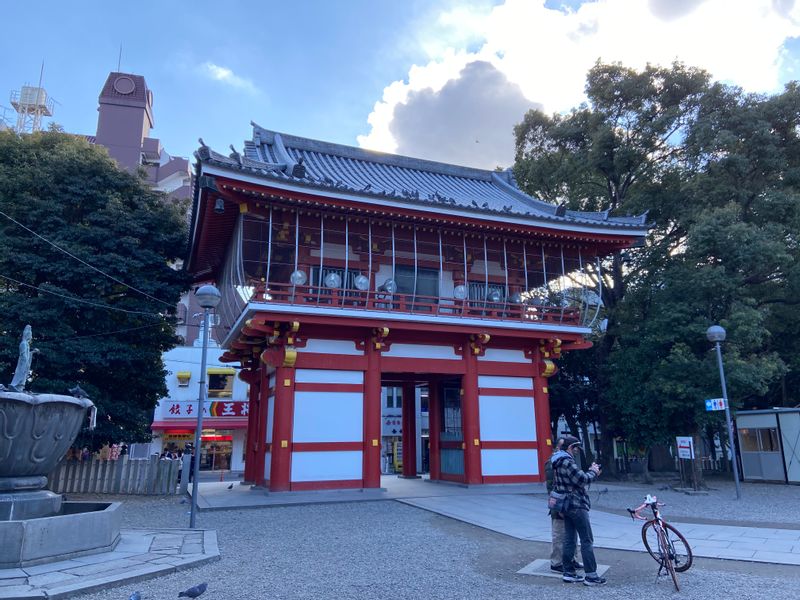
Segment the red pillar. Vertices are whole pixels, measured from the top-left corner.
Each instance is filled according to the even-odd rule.
[[[440,435],[441,425],[440,388],[440,382],[436,379],[430,379],[428,383],[429,429],[430,457],[430,480],[439,480],[441,475]]]
[[[367,363],[367,369],[364,374],[363,405],[363,437],[364,443],[362,472],[363,476],[363,487],[368,488],[380,488],[381,464],[381,379],[380,352],[375,347],[373,340],[368,338],[366,343]]]
[[[255,484],[257,480],[256,475],[256,460],[259,435],[259,415],[260,370],[253,370],[241,371],[242,377],[249,385],[248,394],[248,418],[246,438],[245,457],[244,483]]]
[[[275,403],[273,419],[273,432],[271,450],[271,469],[269,490],[273,492],[290,491],[291,469],[291,455],[294,402],[295,368],[281,366],[276,369],[275,392]]]
[[[478,388],[478,370],[477,357],[473,352],[473,347],[468,343],[464,343],[464,349],[465,373],[462,378],[461,397],[462,429],[463,433],[465,484],[482,484],[482,477],[480,447],[479,409]]]
[[[548,377],[555,373],[555,364],[550,360],[543,362],[540,351],[538,349],[534,355],[534,365],[536,374],[533,379],[534,383],[534,401],[538,455],[539,476],[541,481],[545,481],[545,465],[552,453],[552,437],[553,433],[551,429]]]
[[[258,378],[258,410],[255,411],[254,438],[252,447],[254,455],[253,462],[253,472],[255,485],[264,486],[266,483],[264,474],[265,470],[265,455],[267,451],[266,434],[266,429],[268,410],[268,405],[270,393],[269,386],[269,378],[267,374],[267,367],[263,365],[257,370]]]
[[[412,383],[404,383],[402,387],[402,434],[403,456],[402,477],[414,478],[417,477],[416,470],[416,402],[415,385]]]

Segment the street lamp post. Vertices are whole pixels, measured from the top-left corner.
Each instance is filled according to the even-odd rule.
[[[730,412],[720,343],[726,339],[726,332],[724,328],[715,324],[707,329],[706,336],[709,341],[715,343],[718,364],[722,389],[726,421],[726,427],[728,431],[729,444],[736,489],[736,494],[737,500],[741,498],[741,493],[736,453],[734,444],[733,425]]]
[[[204,406],[207,396],[206,374],[207,366],[207,352],[208,346],[210,310],[214,308],[219,304],[221,297],[219,290],[212,285],[204,285],[196,290],[195,296],[199,304],[204,310],[203,314],[202,341],[202,350],[199,398],[194,447],[192,488],[190,520],[190,528],[195,528],[197,507],[198,487],[200,464],[200,449]]]

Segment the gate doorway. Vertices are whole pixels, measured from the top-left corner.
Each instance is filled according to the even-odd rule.
[[[434,480],[464,482],[464,460],[461,385],[461,377],[412,374],[408,373],[384,373],[381,380],[382,456],[382,474],[394,474],[406,478],[416,478],[428,475]]]

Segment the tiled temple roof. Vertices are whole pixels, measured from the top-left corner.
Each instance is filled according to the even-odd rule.
[[[279,133],[265,129],[253,123],[253,139],[245,142],[243,154],[231,147],[232,153],[227,156],[213,151],[203,143],[195,155],[201,162],[251,173],[259,177],[302,187],[332,190],[337,192],[415,204],[439,204],[446,207],[487,214],[505,215],[535,219],[626,229],[642,229],[646,227],[646,214],[632,217],[610,217],[607,211],[595,213],[572,211],[530,197],[518,188],[510,170],[500,172],[478,169],[383,153]]]

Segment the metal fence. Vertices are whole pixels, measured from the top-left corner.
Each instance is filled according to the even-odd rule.
[[[143,459],[132,459],[125,455],[116,460],[101,460],[95,457],[85,460],[63,460],[48,477],[48,489],[57,493],[131,494],[136,495],[173,495],[178,493],[178,480],[181,464],[180,460],[162,460],[156,455]],[[185,479],[181,488],[185,488]]]

